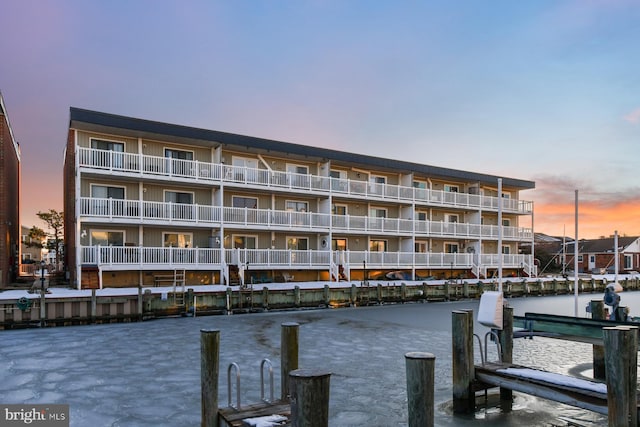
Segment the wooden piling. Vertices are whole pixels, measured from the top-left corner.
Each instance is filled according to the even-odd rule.
[[[143,298],[142,287],[138,285],[137,307],[137,310],[138,320],[141,321],[143,320]]]
[[[303,369],[299,369],[289,372],[291,387],[291,427],[328,427],[330,388],[330,377],[331,373],[319,370]]]
[[[434,426],[434,381],[435,357],[432,353],[418,352],[410,352],[405,354],[406,375],[408,406],[408,427],[430,427]]]
[[[290,383],[289,374],[290,372],[298,369],[299,339],[299,324],[294,322],[288,322],[281,325],[281,400],[288,400],[290,397]]]
[[[209,330],[201,329],[201,427],[218,427],[218,394],[219,362],[220,330]]]
[[[609,426],[624,427],[637,425],[637,364],[638,328],[634,326],[603,327],[603,338],[605,350],[605,359]]]
[[[97,311],[97,306],[96,289],[92,289],[91,292],[91,323],[95,323],[96,319]]]
[[[605,380],[605,351],[603,346],[593,344],[593,375],[594,379]],[[593,319],[600,320],[605,320],[605,315],[604,304],[603,300],[590,300],[590,311]]]
[[[498,332],[500,339],[500,344],[502,353],[501,356],[503,363],[513,363],[513,307],[503,306],[503,329]],[[502,401],[513,401],[513,390],[506,388],[500,388],[500,397]]]
[[[475,397],[472,388],[472,384],[474,377],[473,334],[473,310],[452,311],[452,365],[453,387],[453,409],[455,413],[468,413],[474,411],[475,401]]]

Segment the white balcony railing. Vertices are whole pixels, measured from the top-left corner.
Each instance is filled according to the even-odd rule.
[[[299,191],[308,191],[316,193],[330,193],[374,200],[396,201],[431,206],[442,206],[473,209],[498,210],[500,202],[504,212],[520,214],[531,214],[533,210],[533,203],[528,201],[438,190],[415,188],[389,184],[370,183],[366,181],[333,178],[321,176],[242,167],[213,163],[168,158],[78,147],[78,160],[80,168],[154,177],[159,175],[186,182],[202,181],[220,184],[267,187],[277,190],[285,189]]]
[[[221,270],[224,264],[248,265],[252,269],[287,268],[329,269],[331,265],[347,265],[357,269],[365,264],[366,268],[387,269],[461,268],[468,269],[474,267],[474,254],[460,253],[425,253],[403,252],[339,251],[248,249],[176,248],[155,247],[92,246],[82,246],[80,263],[101,265],[105,269],[114,268],[168,269],[175,268],[184,268],[196,270]],[[504,268],[522,268],[533,263],[531,255],[502,255]],[[498,268],[499,254],[487,254],[480,257],[481,265],[486,268]],[[223,251],[225,263],[222,263]]]
[[[364,216],[334,215],[309,212],[299,212],[262,209],[222,207],[203,205],[114,199],[80,198],[80,216],[141,223],[159,221],[210,225],[241,226],[269,229],[277,228],[329,232],[329,228],[334,232],[399,235],[404,236],[415,236],[419,238],[434,237],[447,237],[465,239],[498,239],[499,226],[462,223],[452,223],[437,221],[409,220],[394,218],[381,218]],[[503,227],[503,239],[527,241],[532,239],[532,229],[515,227]]]

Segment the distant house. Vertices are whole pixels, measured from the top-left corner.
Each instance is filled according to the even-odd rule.
[[[29,235],[30,229],[29,227],[21,226],[21,261],[23,264],[38,263],[42,260],[42,247],[34,246],[31,245],[32,238]],[[41,244],[44,242],[40,242]]]
[[[0,92],[0,287],[5,286],[13,282],[18,274],[20,239],[19,196],[20,190],[20,148],[14,137],[7,114],[2,94]]]
[[[586,273],[596,274],[613,273],[615,270],[615,248],[614,237],[612,237],[578,241],[578,271]],[[628,237],[618,237],[618,244],[619,272],[622,273],[640,270],[640,236]],[[567,264],[572,270],[574,263],[574,248],[573,241],[567,245],[566,255],[567,259]]]

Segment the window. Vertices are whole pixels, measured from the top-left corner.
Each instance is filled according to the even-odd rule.
[[[381,176],[371,175],[369,179],[370,183],[375,184],[386,184],[386,178],[385,176]]]
[[[332,250],[335,251],[343,251],[347,250],[347,239],[332,239]]]
[[[288,237],[287,240],[287,249],[292,250],[308,250],[309,248],[308,242],[308,238],[304,237]]]
[[[241,181],[256,182],[259,176],[257,171],[258,167],[258,160],[256,159],[233,156],[232,161],[232,165],[234,166],[233,171],[229,170],[226,177],[228,179],[232,179],[237,181]],[[230,175],[228,174],[233,173]]]
[[[447,253],[458,253],[459,251],[459,247],[458,243],[450,243],[446,242],[444,245],[444,252]]]
[[[509,255],[511,253],[511,249],[510,246],[506,245],[503,245],[502,248],[502,254],[507,255]]]
[[[191,175],[193,169],[191,162],[193,159],[193,152],[173,149],[164,148],[164,157],[167,158],[166,165],[166,172],[173,174],[187,176]]]
[[[125,144],[122,142],[111,141],[91,138],[91,148],[95,149],[111,151],[120,152],[124,152]]]
[[[459,192],[459,186],[455,185],[444,184],[444,191],[447,192],[451,192],[455,193]]]
[[[511,220],[507,218],[508,219],[504,219],[503,217],[502,224],[505,227],[509,227],[511,224]]]
[[[170,191],[165,191],[164,195],[165,201],[173,204],[171,207],[171,217],[177,219],[193,219],[195,214],[194,212],[193,199],[193,193]]]
[[[238,196],[233,196],[232,199],[232,206],[236,208],[244,208],[257,209],[258,200],[257,198]]]
[[[172,149],[165,148],[164,152],[165,154],[165,158],[184,160],[193,160],[193,154],[195,154],[191,151],[188,151]]]
[[[165,199],[165,202],[169,202],[179,204],[193,204],[193,193],[182,192],[170,191],[165,191],[164,195]]]
[[[413,181],[413,186],[414,188],[423,189],[427,189],[427,182],[421,181]]]
[[[347,172],[340,170],[335,170],[331,169],[329,173],[331,180],[331,189],[339,191],[347,191]]]
[[[583,255],[578,255],[578,262],[581,263],[583,262]]]
[[[419,253],[426,253],[427,251],[428,246],[428,242],[424,241],[416,241],[415,243],[414,252]]]
[[[239,235],[234,235],[233,240],[234,248],[245,249],[257,249],[257,236]]]
[[[306,175],[310,172],[307,166],[292,164],[287,164],[286,167],[286,171],[289,173],[302,174]]]
[[[624,267],[622,267],[626,270],[629,270],[633,268],[632,263],[632,255],[629,255],[625,254],[624,257]]]
[[[93,156],[93,162],[95,166],[104,167],[123,168],[124,164],[124,158],[125,144],[121,142],[97,139],[91,138],[91,148],[93,149],[106,151],[106,153],[95,152]]]
[[[595,263],[595,255],[590,255],[589,258],[589,262],[591,263]]]
[[[459,216],[456,214],[445,214],[445,222],[450,223],[458,223],[459,221]]]
[[[419,221],[427,221],[427,212],[422,211],[418,211],[417,213],[416,211],[416,219]]]
[[[91,198],[101,198],[105,199],[109,198],[122,200],[125,199],[125,187],[115,187],[99,185],[95,185],[91,184]]]
[[[287,200],[285,204],[285,208],[287,211],[302,212],[308,212],[308,202],[296,201]]]
[[[124,231],[93,230],[92,229],[90,233],[91,239],[91,246],[124,246]]]
[[[370,216],[376,218],[386,218],[387,216],[387,209],[383,208],[378,208],[372,207],[370,210]]]
[[[192,247],[192,233],[176,233],[164,232],[163,235],[163,246],[168,247],[187,248]]]
[[[387,250],[387,241],[385,240],[375,240],[375,239],[370,241],[369,246],[369,251],[374,252],[386,252]]]
[[[345,179],[347,178],[347,174],[346,171],[331,169],[329,175],[331,178],[340,179]]]
[[[347,206],[345,205],[332,204],[332,214],[337,215],[341,215],[343,216],[347,214]]]

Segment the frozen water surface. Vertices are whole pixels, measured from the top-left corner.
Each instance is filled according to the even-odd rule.
[[[451,311],[478,308],[478,301],[395,305],[327,310],[272,312],[261,314],[162,319],[148,322],[2,331],[0,386],[0,400],[4,403],[65,403],[70,405],[71,426],[194,426],[200,424],[200,329],[217,329],[221,331],[219,402],[222,407],[227,405],[226,371],[231,362],[237,362],[241,368],[242,403],[259,402],[260,361],[267,357],[273,362],[276,392],[279,396],[281,323],[297,321],[300,325],[300,366],[331,371],[330,426],[407,426],[407,407],[404,354],[411,351],[431,352],[436,356],[435,388],[436,426],[489,426],[562,425],[561,416],[586,425],[606,424],[606,419],[592,413],[518,393],[513,411],[506,413],[491,404],[466,417],[451,416]],[[560,373],[581,374],[591,362],[591,347],[583,344],[537,338],[533,340],[515,340],[514,359],[517,363]],[[509,301],[518,316],[527,311],[573,315],[573,296],[514,298]],[[622,293],[622,304],[634,307],[640,298],[636,293]],[[581,311],[590,299],[601,295],[580,296]],[[476,324],[476,331],[483,335],[486,329]]]

